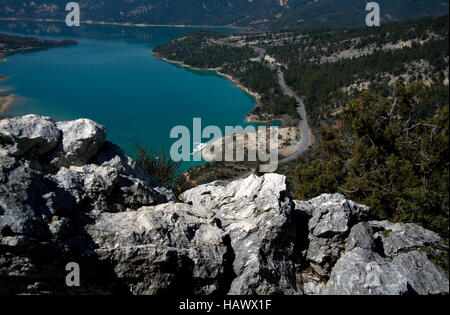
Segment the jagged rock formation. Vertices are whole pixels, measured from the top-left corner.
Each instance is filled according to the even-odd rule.
[[[231,239],[231,246],[234,252],[233,268],[235,275],[229,293],[234,295],[263,294],[295,294],[297,290],[295,280],[295,273],[293,261],[294,251],[294,241],[296,233],[296,228],[292,222],[292,214],[293,204],[288,195],[284,176],[273,174],[267,174],[262,177],[252,175],[245,179],[230,183],[222,182],[216,182],[195,188],[184,193],[182,197],[185,201],[197,206],[202,206],[220,222],[223,230]]]
[[[180,294],[348,294],[437,294],[449,292],[448,275],[431,259],[448,249],[438,235],[413,224],[367,221],[371,211],[366,207],[345,199],[342,195],[323,195],[309,201],[295,201],[290,197],[284,176],[269,173],[261,177],[253,175],[231,183],[219,181],[197,187],[184,193],[178,203],[171,192],[159,186],[157,182],[116,146],[105,141],[106,131],[104,127],[85,119],[68,122],[55,122],[49,118],[31,115],[0,120],[0,294]],[[76,261],[81,267],[81,287],[67,287],[65,283],[65,265]]]
[[[346,242],[345,252],[339,259],[333,269],[330,279],[322,292],[328,294],[383,294],[394,295],[411,293],[424,295],[429,294],[439,294],[445,291],[449,284],[443,271],[428,260],[427,255],[421,249],[394,254],[389,253],[389,247],[383,247],[384,251],[378,253],[373,235],[373,226],[366,222],[362,222],[353,227]],[[401,250],[403,243],[409,242],[411,225],[397,224],[395,232],[401,246],[395,246],[395,250]],[[424,243],[432,244],[439,240],[430,234],[430,238],[418,239],[414,246],[419,246]],[[382,238],[383,244],[393,244],[388,240],[392,237]],[[422,229],[416,226],[411,229]]]

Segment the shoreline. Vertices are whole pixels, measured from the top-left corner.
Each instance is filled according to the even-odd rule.
[[[129,23],[111,22],[97,21],[87,20],[80,22],[90,25],[112,25],[116,26],[137,27],[162,27],[185,28],[224,28],[240,30],[251,30],[251,28],[245,27],[241,27],[229,25],[200,25],[178,24],[158,24],[136,23]],[[54,23],[56,22],[64,24],[65,20],[55,19],[31,19],[9,18],[0,18],[0,21],[22,21],[41,22]]]
[[[4,113],[16,100],[16,96],[13,94],[6,94],[4,95],[0,94],[0,116],[4,114]]]
[[[2,94],[8,91],[9,90],[5,89],[7,90],[0,88],[0,116],[2,116],[7,109],[12,105],[13,105],[17,98],[16,99],[16,95],[12,94]],[[5,80],[9,77],[0,75],[0,83]],[[0,58],[0,62],[2,62],[1,60]]]
[[[4,62],[7,61],[6,56],[8,56],[23,52],[24,53],[28,52],[27,51],[51,49],[52,48],[57,48],[66,47],[72,45],[78,45],[78,42],[74,41],[74,43],[65,45],[44,46],[36,47],[25,47],[16,49],[12,49],[4,51],[1,52],[0,57],[0,62]]]
[[[175,64],[180,66],[191,70],[202,71],[213,71],[218,75],[224,77],[233,83],[236,87],[240,89],[249,95],[253,98],[255,102],[255,106],[252,111],[247,114],[244,120],[249,123],[268,123],[272,121],[277,120],[277,118],[270,119],[264,120],[260,119],[254,114],[251,112],[257,107],[261,107],[262,103],[261,102],[261,96],[256,92],[252,91],[246,87],[237,79],[227,74],[220,72],[221,68],[199,68],[188,65],[181,61],[172,60],[155,53],[152,50],[152,53],[156,58],[164,61],[168,63]]]

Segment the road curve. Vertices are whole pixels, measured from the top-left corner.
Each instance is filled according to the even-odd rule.
[[[277,72],[279,84],[284,94],[295,98],[299,105],[298,111],[300,115],[301,119],[300,126],[299,126],[301,138],[299,147],[297,151],[291,155],[279,161],[280,164],[287,163],[296,159],[309,149],[312,143],[312,135],[309,126],[308,122],[305,108],[304,103],[299,96],[294,93],[287,85],[285,81],[283,72],[278,68]],[[266,52],[264,48],[254,46],[250,46],[260,55],[254,59],[260,61],[258,62],[263,62]],[[275,65],[269,68],[275,69]]]
[[[301,136],[300,145],[297,151],[293,154],[279,161],[279,163],[286,163],[294,160],[301,156],[304,152],[308,150],[312,143],[312,135],[309,126],[303,101],[287,86],[285,81],[283,72],[279,69],[277,73],[278,75],[279,83],[283,92],[287,95],[295,98],[299,105],[298,111],[300,115],[301,119],[300,126],[300,130]]]

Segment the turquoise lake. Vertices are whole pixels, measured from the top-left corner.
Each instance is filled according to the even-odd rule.
[[[174,126],[183,125],[192,130],[192,118],[202,117],[202,126],[215,125],[219,127],[245,125],[245,116],[254,106],[253,98],[235,86],[228,80],[212,72],[194,71],[161,61],[153,57],[151,50],[156,46],[194,30],[193,28],[142,27],[92,25],[70,28],[62,23],[0,21],[0,32],[17,35],[32,36],[48,39],[76,39],[79,45],[41,50],[6,56],[7,61],[0,64],[0,73],[9,77],[0,83],[0,89],[17,95],[17,101],[6,111],[5,116],[23,115],[32,113],[49,116],[57,120],[88,118],[103,124],[108,129],[108,140],[117,144],[128,154],[133,156],[136,143],[140,143],[152,150],[170,150],[170,145],[177,139],[170,139],[170,131]],[[183,170],[200,162],[184,162]],[[235,31],[226,29],[214,29],[223,33],[231,33]]]

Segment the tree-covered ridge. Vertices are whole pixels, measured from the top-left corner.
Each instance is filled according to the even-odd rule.
[[[181,61],[190,66],[198,68],[216,68],[221,67],[226,64],[236,62],[253,57],[257,55],[253,49],[246,47],[234,47],[226,45],[220,41],[226,37],[220,33],[209,31],[196,31],[189,33],[185,36],[169,42],[164,45],[154,48],[153,52],[170,60]]]
[[[257,91],[269,90],[276,84],[271,79],[275,74],[273,69],[283,69],[286,81],[298,94],[304,96],[308,117],[318,135],[315,151],[308,152],[308,159],[281,165],[279,170],[290,178],[296,198],[306,200],[322,193],[343,193],[350,199],[358,201],[371,207],[373,218],[419,223],[448,237],[449,197],[449,153],[448,149],[449,125],[448,115],[449,105],[448,67],[449,57],[448,31],[449,27],[448,17],[391,24],[378,28],[331,30],[293,31],[256,34],[240,34],[218,37],[213,40],[225,46],[239,48],[260,48],[265,50],[267,61],[255,62],[246,58],[238,62],[231,62],[220,69],[224,72],[233,73],[244,85]],[[237,64],[242,66],[238,69],[232,67]]]
[[[422,44],[429,41],[448,38],[449,21],[448,15],[437,18],[429,18],[391,23],[377,27],[371,27],[331,29],[289,30],[273,33],[264,33],[246,36],[246,40],[267,48],[268,54],[273,55],[282,63],[287,64],[298,61],[309,61],[319,63],[338,61],[338,60],[355,58],[370,54],[378,50],[387,51],[417,44]]]
[[[428,18],[420,20],[389,24],[378,28],[371,28],[332,30],[315,30],[308,32],[287,32],[266,34],[265,38],[257,37],[252,39],[253,44],[265,45],[268,53],[286,66],[285,78],[288,84],[300,95],[304,96],[308,114],[313,125],[318,126],[322,123],[335,120],[351,97],[357,97],[363,89],[368,88],[387,97],[394,87],[395,82],[400,79],[410,82],[417,80],[423,80],[429,92],[440,98],[437,102],[444,102],[448,97],[448,86],[449,26],[448,15],[437,19]]]
[[[27,37],[15,36],[0,34],[0,54],[24,49],[41,48],[61,46],[68,45],[76,44],[77,42],[73,40],[65,40],[61,41],[51,40],[46,40],[35,38]]]
[[[322,121],[332,121],[340,111],[344,108],[350,97],[358,96],[364,88],[369,88],[384,96],[388,96],[396,79],[401,78],[410,82],[416,80],[424,80],[427,85],[426,89],[436,97],[440,98],[435,101],[448,103],[448,58],[449,48],[447,40],[438,40],[428,42],[422,45],[417,44],[403,49],[388,52],[380,51],[363,57],[319,64],[310,62],[291,63],[286,73],[286,81],[299,94],[304,96],[307,110],[313,124],[318,125]],[[428,106],[421,110],[427,111],[433,108]],[[438,106],[436,103],[429,106]]]
[[[360,26],[364,25],[367,12],[365,8],[367,2],[359,0],[322,0],[318,1],[304,0],[205,0],[201,1],[197,0],[106,0],[102,1],[94,0],[78,0],[81,10],[83,20],[123,23],[139,23],[154,24],[228,26],[248,27],[256,30],[267,29],[278,29],[288,27],[331,27]],[[381,8],[381,17],[382,23],[437,15],[448,14],[448,0],[377,0]],[[2,0],[0,4],[0,18],[37,19],[56,19],[63,20],[67,13],[65,9],[66,2],[55,0]]]
[[[407,85],[399,81],[392,97],[388,99],[365,90],[359,98],[351,100],[342,115],[342,120],[332,128],[323,130],[321,136],[322,153],[320,157],[297,166],[294,187],[296,197],[303,200],[322,192],[340,192],[371,207],[373,218],[417,222],[448,236],[449,220],[449,108],[448,104],[437,109],[429,117],[419,117],[416,111],[431,100],[422,83],[416,81]]]

